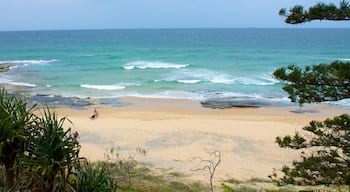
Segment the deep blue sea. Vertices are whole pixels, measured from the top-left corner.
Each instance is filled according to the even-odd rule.
[[[323,63],[327,63],[337,60],[350,61],[350,29],[255,29],[144,29],[122,30],[93,30],[47,31],[0,32],[0,64],[9,63],[13,66],[9,72],[0,73],[0,84],[20,85],[28,92],[32,94],[45,94],[99,98],[110,98],[128,96],[159,98],[183,98],[197,100],[211,98],[248,96],[253,98],[288,102],[287,96],[281,88],[282,84],[272,77],[272,73],[276,68],[293,64],[301,66]]]

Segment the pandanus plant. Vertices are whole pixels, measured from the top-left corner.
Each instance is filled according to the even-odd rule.
[[[33,116],[31,112],[33,108],[27,108],[27,104],[24,98],[8,94],[5,89],[1,89],[0,92],[0,163],[4,166],[6,170],[5,177],[6,183],[6,187],[10,190],[14,190],[16,180],[15,177],[15,164],[19,153],[24,150],[24,142],[28,137],[30,128],[32,125]]]
[[[98,164],[96,165],[86,162],[82,164],[81,168],[76,177],[71,177],[70,181],[74,187],[76,191],[77,192],[111,192],[116,191],[116,187],[113,182],[110,172],[104,164]]]
[[[20,188],[25,189],[29,189],[32,191],[74,191],[71,185],[69,185],[68,179],[71,174],[75,174],[79,168],[79,154],[80,146],[73,134],[70,128],[65,129],[64,126],[65,122],[70,120],[66,118],[60,118],[53,112],[47,109],[41,117],[35,120],[34,127],[30,135],[31,139],[26,144],[27,151],[23,158],[22,165],[18,166],[22,168],[21,175],[21,180],[26,182],[24,183],[19,183]]]

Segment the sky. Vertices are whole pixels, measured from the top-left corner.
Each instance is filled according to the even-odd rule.
[[[246,28],[250,27],[261,28],[306,28],[325,27],[329,28],[336,27],[350,27],[350,22],[330,21],[315,21],[299,25],[291,25],[283,23],[283,18],[277,14],[280,8],[289,8],[297,4],[302,5],[306,8],[320,1],[321,0],[0,0],[0,31],[33,30],[53,30],[76,29],[113,29],[146,28]],[[323,2],[339,5],[340,0],[329,0]]]

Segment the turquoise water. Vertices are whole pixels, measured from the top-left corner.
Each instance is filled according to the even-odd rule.
[[[160,29],[138,30],[129,30],[36,31],[18,32],[0,32],[0,63],[12,63],[11,71],[0,74],[0,80],[1,84],[21,85],[32,94],[50,94],[66,96],[109,98],[127,96],[133,96],[159,98],[182,98],[200,100],[211,98],[248,96],[262,99],[288,101],[287,96],[281,89],[282,85],[271,76],[272,72],[277,68],[291,64],[295,64],[300,66],[323,63],[328,63],[335,60],[350,60],[350,29]]]

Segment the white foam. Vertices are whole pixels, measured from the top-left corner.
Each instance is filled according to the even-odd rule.
[[[14,85],[15,86],[30,87],[36,87],[36,84],[27,83],[23,82],[18,82],[8,81],[6,82],[5,83],[5,84]]]
[[[185,81],[190,80],[186,83],[196,83],[203,81],[215,83],[230,84],[234,82],[235,80],[231,75],[221,72],[214,71],[205,69],[198,69],[194,70],[190,69],[183,69],[183,70],[175,72],[167,79],[174,80],[183,80]],[[183,82],[181,83],[185,83],[186,82]],[[197,82],[194,81],[199,81]]]
[[[149,94],[135,93],[125,93],[119,96],[122,97],[129,96],[134,97],[147,98],[166,99],[186,99],[197,100],[199,101],[204,99],[204,97],[202,95],[190,92],[182,91],[164,91],[162,92]]]
[[[230,84],[232,84],[235,80],[236,79],[232,79],[228,77],[225,75],[222,75],[215,77],[210,80],[210,82],[215,83]]]
[[[350,99],[343,99],[338,101],[334,101],[324,102],[327,103],[334,105],[343,106],[349,107],[350,105]]]
[[[277,81],[266,79],[255,78],[251,78],[239,77],[237,81],[245,85],[258,85],[262,86],[273,85],[279,82]]]
[[[6,64],[10,65],[10,70],[12,70],[19,67],[26,67],[30,65],[42,65],[58,61],[56,59],[52,59],[50,60],[14,60],[0,61],[0,64]]]
[[[166,69],[173,68],[177,69],[184,68],[188,66],[188,64],[182,64],[170,63],[154,61],[136,61],[134,62],[130,62],[124,65],[123,68],[127,70],[131,70],[136,68],[139,69]]]
[[[12,67],[11,65],[9,69],[11,70],[19,67],[18,65],[13,65]]]
[[[226,75],[218,72],[205,69],[182,69],[184,70],[174,72],[170,78],[171,79],[199,79],[205,81],[209,81],[209,80],[214,78],[214,77]]]
[[[0,64],[24,64],[22,65],[27,64],[27,65],[30,64],[45,64],[53,62],[54,62],[58,61],[56,59],[53,59],[49,60],[14,60],[0,61]]]
[[[177,80],[177,82],[185,84],[196,84],[202,81],[200,80]]]
[[[80,87],[89,89],[104,90],[120,90],[125,89],[125,86],[117,85],[95,85],[85,84],[81,84]]]
[[[135,66],[123,66],[123,68],[127,70],[131,70],[135,68]]]

